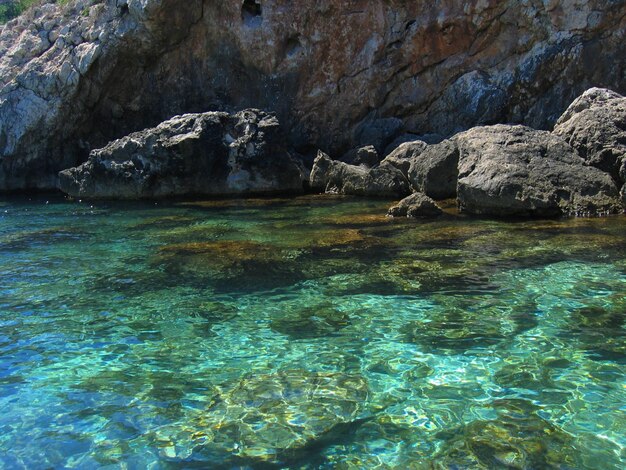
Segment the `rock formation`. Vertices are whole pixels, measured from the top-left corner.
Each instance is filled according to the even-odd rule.
[[[349,165],[343,162],[331,160],[329,156],[319,151],[310,176],[310,187],[315,190],[339,194],[390,198],[407,196],[411,192],[409,183],[400,170],[390,164],[383,164],[371,169],[361,166]]]
[[[610,174],[620,188],[626,183],[626,98],[614,92],[604,89],[592,88],[576,99],[559,119],[554,130],[554,134],[564,139],[577,150],[583,159],[589,164]]]
[[[449,135],[479,124],[514,122],[549,129],[573,98],[591,85],[606,86],[623,93],[626,89],[625,57],[623,50],[626,15],[626,0],[547,0],[543,1],[449,0],[437,3],[402,0],[245,0],[187,0],[182,8],[179,0],[71,0],[69,6],[43,5],[0,28],[0,190],[55,187],[57,172],[85,161],[90,150],[180,114],[213,111],[231,111],[254,107],[276,112],[287,131],[289,142],[302,154],[319,147],[337,156],[351,148],[372,144],[382,156],[390,142],[403,133]]]
[[[394,217],[399,217],[420,218],[435,217],[441,215],[442,211],[433,200],[424,194],[417,192],[405,198],[396,205],[391,207],[388,212],[388,215]]]
[[[412,160],[408,174],[408,178],[415,190],[423,192],[428,196],[438,200],[456,197],[457,189],[459,152],[456,142],[447,140],[438,144],[429,146],[423,151],[419,157]]]
[[[548,132],[535,130],[522,126],[495,125],[475,128],[455,136],[459,151],[459,177],[457,189],[459,209],[467,213],[500,216],[541,216],[580,215],[616,212],[620,207],[618,190],[610,176],[599,169],[587,165],[572,147],[559,138]]]
[[[217,112],[177,116],[153,128],[132,134],[92,152],[86,164],[60,172],[60,188],[72,196],[94,198],[132,199],[192,195],[237,195],[285,192],[295,193],[303,191],[304,173],[297,161],[287,154],[276,117],[257,110],[246,110],[233,115]]]

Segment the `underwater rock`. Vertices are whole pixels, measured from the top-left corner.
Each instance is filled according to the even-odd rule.
[[[412,162],[420,157],[421,153],[427,148],[427,144],[420,140],[415,140],[401,144],[382,161],[382,163],[389,164],[397,168],[402,172],[404,176],[408,178],[408,173]]]
[[[459,151],[454,140],[446,140],[440,143],[426,147],[418,158],[412,159],[408,174],[408,178],[414,189],[421,192],[434,199],[439,200],[456,197],[457,190]]]
[[[463,302],[449,301],[443,293],[442,304],[433,309],[428,321],[413,321],[406,324],[401,330],[406,342],[418,344],[424,351],[451,354],[462,354],[471,349],[493,348],[504,340],[513,338],[519,334],[536,326],[537,322],[534,312],[537,307],[531,304],[516,306],[507,311],[488,303],[471,305]]]
[[[626,182],[625,168],[626,164],[626,98],[610,90],[598,88],[591,88],[585,92],[573,102],[556,123],[553,133],[567,141],[580,155],[588,164],[609,173],[620,186]]]
[[[389,209],[388,214],[393,217],[407,217],[411,218],[430,217],[435,217],[441,215],[442,211],[433,200],[424,194],[419,192],[411,195],[401,201],[396,205]]]
[[[315,161],[310,177],[310,185],[312,189],[333,193],[351,195],[381,197],[404,197],[410,193],[409,183],[401,171],[389,164],[382,164],[374,168],[369,169],[331,160],[329,156],[320,151]]]
[[[340,160],[340,161],[350,165],[363,166],[370,168],[378,164],[380,160],[379,155],[375,147],[372,145],[353,149],[346,153]]]
[[[303,370],[284,370],[279,372],[249,374],[236,383],[222,386],[221,391],[214,403],[195,424],[197,433],[206,436],[204,447],[206,452],[220,449],[241,458],[256,458],[260,461],[275,462],[292,457],[299,451],[329,439],[335,429],[354,423],[371,415],[367,407],[369,388],[365,379],[361,375],[351,374],[312,372]]]
[[[274,115],[257,110],[249,109],[232,115],[215,112],[177,116],[153,128],[132,134],[91,152],[89,160],[81,166],[60,172],[59,188],[74,197],[128,199],[191,195],[237,195],[254,193],[303,192],[303,176],[300,166],[285,150],[279,124]]]
[[[561,468],[582,468],[582,454],[577,448],[576,438],[536,414],[541,409],[528,401],[517,399],[501,399],[486,405],[498,414],[498,418],[493,420],[476,420],[453,431],[439,433],[438,437],[445,441],[434,457],[435,468],[495,468],[518,469]]]
[[[292,339],[309,339],[331,335],[350,324],[350,319],[348,315],[333,307],[332,303],[327,303],[313,306],[301,306],[295,309],[286,309],[280,312],[280,316],[272,320],[270,326],[273,331],[289,336]]]
[[[522,126],[496,125],[474,128],[455,137],[460,152],[459,161],[458,200],[460,210],[466,213],[499,216],[550,216],[599,214],[616,212],[621,206],[617,188],[609,175],[596,168],[588,166],[572,147],[559,138],[548,132],[535,130]]]

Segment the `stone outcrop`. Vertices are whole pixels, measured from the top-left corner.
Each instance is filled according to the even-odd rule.
[[[45,4],[0,28],[0,189],[54,188],[58,171],[85,161],[90,150],[179,114],[259,108],[274,111],[285,125],[290,144],[303,154],[319,147],[337,156],[356,146],[374,145],[380,154],[399,135],[451,134],[478,124],[514,122],[549,129],[573,98],[592,85],[606,86],[623,93],[626,89],[625,57],[623,50],[626,15],[626,0],[558,0],[525,2],[485,0],[429,2],[374,0],[264,0],[259,2],[188,0],[182,9],[180,0],[71,0],[68,6]]]
[[[626,182],[626,98],[610,90],[596,88],[592,88],[575,100],[557,122],[554,130],[554,134],[564,139],[575,148],[587,163],[610,174],[620,187]]]
[[[427,147],[426,143],[420,140],[402,143],[383,160],[384,163],[391,165],[397,168],[408,178],[408,175],[411,164],[414,160],[418,159],[422,153]]]
[[[456,197],[456,189],[458,177],[458,170],[459,152],[456,142],[452,140],[447,140],[438,144],[433,145],[426,147],[419,157],[412,160],[408,175],[409,180],[415,190],[425,193],[429,197],[439,200],[443,199]]]
[[[311,189],[330,193],[350,195],[378,197],[403,197],[411,193],[410,186],[405,176],[394,166],[387,164],[383,164],[371,169],[361,166],[349,165],[339,161],[334,161],[327,155],[320,151],[314,163],[310,178],[310,185]]]
[[[295,193],[303,191],[303,173],[299,164],[286,152],[277,117],[257,110],[246,110],[233,115],[217,112],[177,116],[153,128],[138,132],[111,143],[104,148],[92,151],[86,164],[60,172],[60,188],[73,197],[129,199],[192,195],[232,195],[286,192]]]
[[[497,125],[485,127],[477,127],[456,136],[455,140],[459,148],[459,177],[457,190],[459,209],[467,213],[498,216],[541,216],[582,215],[617,212],[620,207],[618,190],[610,176],[599,169],[587,165],[572,147],[559,138],[548,132],[535,130],[522,126]]]
[[[417,192],[405,198],[396,205],[391,207],[388,212],[388,216],[397,217],[422,218],[436,217],[442,214],[442,211],[433,200],[424,194]]]

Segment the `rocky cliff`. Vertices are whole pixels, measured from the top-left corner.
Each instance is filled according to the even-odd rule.
[[[90,150],[137,130],[153,126],[177,114],[211,111],[231,111],[253,106],[275,112],[286,128],[291,146],[304,154],[318,147],[337,155],[355,145],[373,144],[380,151],[401,133],[449,135],[475,125],[502,122],[522,123],[538,128],[549,128],[577,95],[592,85],[609,87],[623,94],[626,90],[626,56],[623,51],[626,22],[626,0],[445,0],[434,2],[407,0],[130,0],[80,0],[63,7],[48,3],[5,25],[0,32],[0,190],[55,187],[58,171],[86,160]]]

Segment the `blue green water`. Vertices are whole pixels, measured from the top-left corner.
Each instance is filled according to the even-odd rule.
[[[80,203],[49,196],[0,199],[0,468],[252,468],[501,468],[620,469],[626,467],[626,324],[626,217],[515,222],[478,220],[448,216],[436,221],[389,220],[383,216],[389,203],[324,197],[194,203]]]

